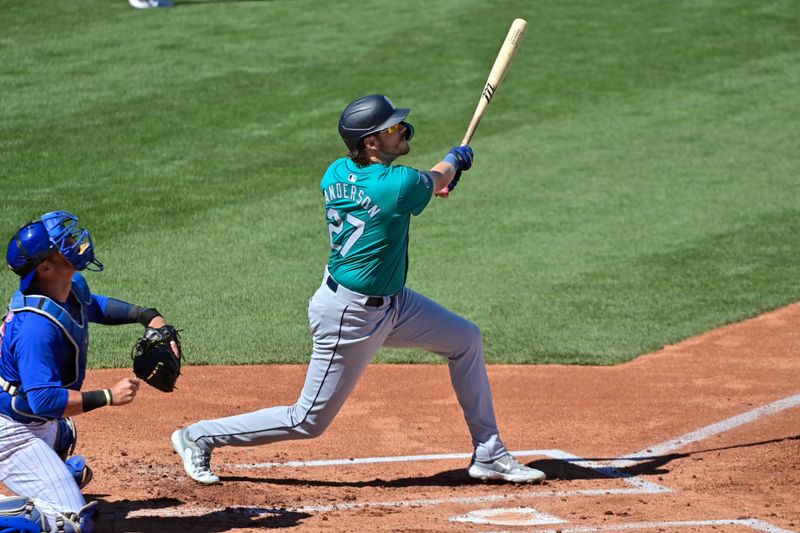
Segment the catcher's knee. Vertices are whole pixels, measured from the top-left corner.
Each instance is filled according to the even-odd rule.
[[[31,500],[25,497],[17,496],[12,497],[0,497],[0,533],[40,533],[47,531],[46,518]]]
[[[61,459],[65,462],[68,457],[74,453],[77,442],[77,430],[72,417],[57,419],[58,429],[54,445],[54,449]]]

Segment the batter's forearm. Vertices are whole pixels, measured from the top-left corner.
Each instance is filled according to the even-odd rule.
[[[433,166],[428,173],[434,181],[433,191],[439,191],[448,185],[455,175],[455,167],[450,163],[443,160]]]

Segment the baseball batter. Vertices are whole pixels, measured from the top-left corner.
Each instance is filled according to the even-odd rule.
[[[90,292],[88,285],[78,270],[103,270],[103,266],[95,257],[90,232],[78,226],[78,217],[64,211],[55,211],[22,226],[10,240],[7,250],[7,266],[21,277],[19,289],[12,297],[8,312],[0,325],[0,480],[18,496],[0,499],[0,527],[10,527],[10,531],[89,533],[93,530],[94,502],[87,504],[80,490],[91,478],[91,471],[81,456],[68,457],[74,451],[77,435],[71,417],[105,406],[123,406],[134,400],[140,380],[127,377],[107,389],[79,392],[85,377],[88,352],[88,322],[114,325],[138,322],[145,326],[162,327],[166,322],[155,309],[141,307]]]
[[[474,453],[468,472],[473,478],[535,483],[544,479],[544,473],[521,464],[509,454],[499,435],[484,358],[480,328],[405,286],[408,269],[409,227],[412,215],[421,215],[434,194],[449,194],[463,172],[471,168],[473,152],[469,146],[457,146],[427,172],[392,163],[399,157],[408,153],[415,129],[406,121],[411,109],[399,109],[384,95],[370,95],[351,102],[340,115],[339,132],[350,153],[332,163],[321,180],[324,214],[330,238],[330,255],[321,285],[309,302],[308,313],[313,340],[313,351],[302,391],[295,405],[268,408],[250,413],[199,422],[174,432],[171,439],[189,477],[206,485],[220,480],[210,469],[211,451],[220,446],[255,446],[283,440],[319,437],[331,423],[380,347],[422,348],[447,358],[451,380],[472,438]]]

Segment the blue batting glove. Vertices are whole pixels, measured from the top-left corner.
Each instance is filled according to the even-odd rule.
[[[458,170],[455,175],[454,177],[448,185],[448,191],[452,191],[457,185],[460,179],[462,171]]]
[[[469,170],[471,168],[474,155],[472,148],[467,145],[462,146],[458,146],[451,149],[445,157],[444,160],[454,166],[457,172]]]

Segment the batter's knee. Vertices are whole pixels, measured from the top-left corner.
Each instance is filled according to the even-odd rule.
[[[475,323],[469,322],[468,331],[466,337],[469,341],[471,345],[482,345],[483,341],[482,336],[482,332],[479,326]]]
[[[303,402],[302,398],[290,408],[290,415],[293,422],[292,429],[295,438],[300,439],[309,439],[318,437],[322,435],[334,420],[339,410],[332,402],[323,402],[311,403]]]
[[[301,439],[309,439],[318,437],[322,435],[330,425],[330,421],[325,421],[318,418],[308,418],[302,422],[295,428]]]
[[[475,324],[465,319],[458,330],[458,333],[448,351],[438,352],[446,356],[451,360],[456,360],[473,359],[477,357],[482,358],[483,354],[483,341],[481,329]]]
[[[465,320],[465,326],[461,329],[459,337],[462,343],[462,349],[468,351],[480,350],[481,349],[483,341],[481,328],[476,324]]]

